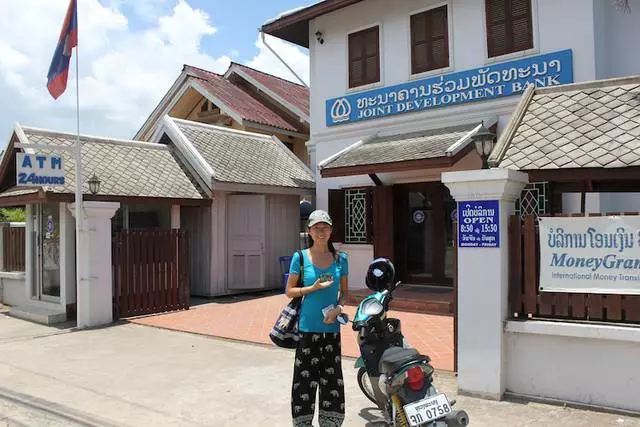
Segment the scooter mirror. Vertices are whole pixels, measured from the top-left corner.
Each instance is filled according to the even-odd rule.
[[[349,320],[348,314],[342,313],[341,314],[337,316],[337,320],[340,324],[344,325],[348,324]]]

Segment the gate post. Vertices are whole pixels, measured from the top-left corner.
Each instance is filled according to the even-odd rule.
[[[458,274],[457,310],[458,334],[457,338],[458,392],[501,401],[504,391],[504,366],[503,355],[504,335],[503,326],[508,314],[508,227],[509,217],[513,211],[515,201],[528,181],[528,175],[517,171],[504,169],[493,169],[442,173],[442,181],[449,189],[458,206],[458,250],[457,268]]]
[[[85,263],[78,265],[77,292],[77,328],[95,327],[108,324],[113,321],[113,312],[112,308],[113,300],[111,230],[111,219],[121,204],[112,202],[105,202],[83,201],[84,223],[80,243],[76,250],[83,251]],[[71,204],[70,209],[75,217],[75,204]]]

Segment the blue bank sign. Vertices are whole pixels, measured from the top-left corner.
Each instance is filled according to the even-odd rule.
[[[327,126],[351,123],[411,112],[421,111],[435,108],[508,96],[522,93],[529,83],[541,87],[573,83],[572,50],[561,51],[527,58],[405,83],[326,100],[326,122]]]
[[[34,186],[43,185],[50,186],[65,185],[65,173],[63,165],[63,158],[58,155],[16,153],[16,181],[18,186]]]
[[[483,247],[496,248],[500,246],[499,207],[499,201],[495,200],[488,200],[484,201],[467,201],[458,203],[458,247]]]

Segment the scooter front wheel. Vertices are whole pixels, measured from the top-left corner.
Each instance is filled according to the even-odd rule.
[[[378,402],[376,401],[374,391],[370,379],[368,375],[365,367],[361,367],[358,371],[357,376],[357,381],[360,388],[364,395],[374,404],[378,405]]]

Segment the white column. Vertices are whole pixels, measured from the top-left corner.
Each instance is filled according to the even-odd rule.
[[[180,229],[181,227],[180,209],[180,205],[172,205],[171,210],[171,228],[174,229]]]
[[[75,223],[68,204],[60,203],[60,269],[61,291],[61,301],[65,309],[68,305],[76,303],[76,274],[75,251],[76,242],[75,237]]]
[[[111,220],[119,206],[119,203],[106,202],[84,201],[83,208],[85,221],[78,251],[82,251],[85,263],[78,266],[79,275],[77,285],[77,328],[95,327],[108,324],[113,321],[112,308],[112,272],[111,249]],[[75,217],[75,203],[69,207]]]
[[[25,227],[25,285],[25,295],[26,301],[30,301],[34,294],[35,287],[38,286],[37,281],[36,272],[34,266],[34,259],[38,250],[37,243],[34,239],[34,231],[37,225],[34,224],[35,206],[30,204],[31,205],[26,205],[25,218],[26,222]]]
[[[458,252],[458,384],[459,392],[500,400],[504,392],[504,322],[508,314],[508,218],[512,214],[515,201],[528,181],[528,176],[520,172],[504,169],[492,169],[442,173],[442,180],[458,203],[458,231],[459,235]],[[495,216],[498,221],[498,247],[464,247],[473,244],[471,240],[460,241],[460,225],[473,223],[474,218],[481,218],[475,224],[481,223],[487,217],[478,212],[474,215],[463,216],[464,209],[481,200],[487,206],[498,206],[498,211]]]

